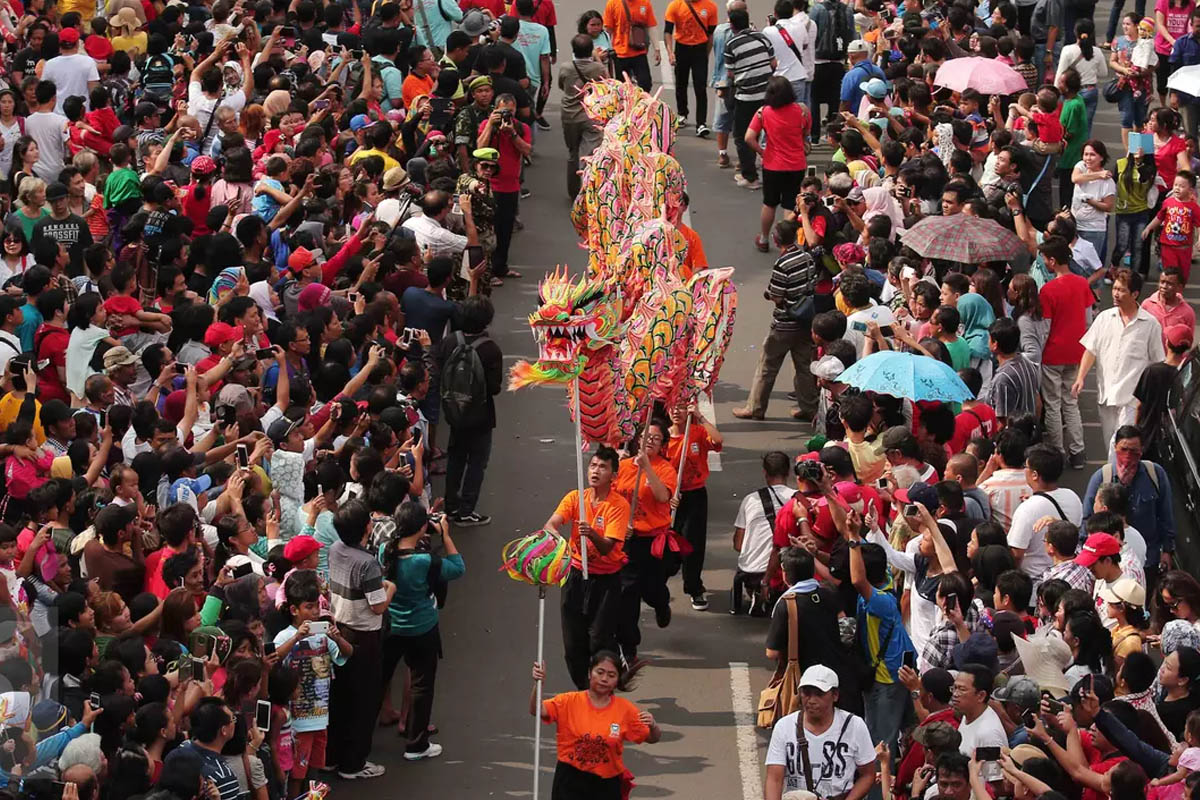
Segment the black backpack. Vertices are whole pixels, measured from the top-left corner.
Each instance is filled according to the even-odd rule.
[[[145,95],[163,102],[168,102],[171,98],[175,80],[173,71],[174,61],[168,54],[156,54],[148,57],[142,70],[142,83]]]
[[[477,351],[482,342],[489,341],[486,336],[480,336],[468,344],[461,331],[456,331],[454,346],[443,367],[441,379],[441,396],[443,409],[448,423],[453,427],[472,428],[482,427],[488,423],[488,389],[482,362]]]
[[[855,38],[853,13],[850,7],[839,0],[822,0],[821,5],[827,12],[829,19],[825,25],[818,25],[817,40],[815,50],[815,57],[824,60],[843,61],[846,57],[848,44]]]

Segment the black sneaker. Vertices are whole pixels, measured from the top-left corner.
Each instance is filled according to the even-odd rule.
[[[708,609],[709,603],[704,593],[699,593],[691,596],[691,604],[693,609],[699,611],[704,611]]]
[[[543,117],[539,117],[535,120],[538,128],[544,131],[548,131],[551,130],[551,126],[547,120]]]
[[[474,527],[488,525],[491,521],[491,517],[487,515],[482,515],[476,512],[471,512],[470,514],[455,516],[451,518],[453,524],[458,527]]]
[[[520,199],[528,199],[532,193],[530,189],[523,187],[520,190]]]
[[[1069,458],[1069,463],[1072,469],[1083,469],[1086,465],[1086,457],[1085,453],[1081,451],[1082,452],[1071,454]]]
[[[665,604],[655,609],[655,615],[656,623],[659,628],[665,628],[669,626],[672,616],[670,604]]]

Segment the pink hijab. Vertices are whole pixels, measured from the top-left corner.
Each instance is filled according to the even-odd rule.
[[[871,187],[863,190],[864,199],[867,205],[867,209],[863,216],[863,221],[868,222],[875,216],[887,216],[892,223],[891,241],[895,240],[898,234],[903,228],[903,212],[899,204],[892,195],[888,188],[880,187]]]

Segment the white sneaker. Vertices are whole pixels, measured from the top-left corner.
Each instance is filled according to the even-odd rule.
[[[442,745],[436,743],[430,742],[426,750],[419,752],[405,752],[404,757],[406,760],[413,761],[437,757],[441,755],[443,751]]]
[[[356,772],[350,773],[339,771],[338,774],[342,779],[351,780],[381,777],[386,772],[383,766],[369,762],[365,762],[363,768]]]

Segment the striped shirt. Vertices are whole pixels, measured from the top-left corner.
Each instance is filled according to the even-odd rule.
[[[1051,567],[1043,576],[1043,582],[1055,579],[1062,579],[1073,589],[1079,589],[1092,595],[1095,582],[1095,577],[1089,569],[1080,565],[1072,559],[1060,562]]]
[[[725,45],[725,63],[731,75],[734,88],[734,97],[735,101],[756,102],[764,100],[767,82],[773,74],[773,49],[769,40],[760,32],[748,29],[735,33]]]
[[[1040,383],[1040,371],[1038,367],[1019,353],[1010,360],[1001,365],[994,373],[989,389],[987,400],[994,410],[998,418],[1011,418],[1024,413],[1035,414],[1037,397]]]
[[[989,496],[992,520],[1001,525],[1007,533],[1011,526],[1013,513],[1020,504],[1032,496],[1032,490],[1026,479],[1023,468],[997,470],[978,486]]]
[[[330,603],[334,618],[340,627],[362,631],[380,630],[382,626],[382,615],[374,613],[370,605],[384,602],[387,598],[383,582],[382,568],[377,560],[363,548],[350,546],[338,540],[329,549],[329,573]]]
[[[794,247],[781,255],[775,263],[769,280],[768,293],[773,297],[782,297],[784,301],[782,305],[778,305],[774,308],[771,327],[781,331],[795,331],[801,329],[801,325],[789,318],[787,309],[799,300],[813,294],[818,277],[817,266],[811,254],[804,248]]]

